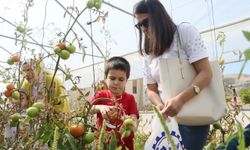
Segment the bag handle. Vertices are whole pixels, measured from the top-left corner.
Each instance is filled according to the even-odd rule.
[[[178,58],[179,60],[180,58],[180,47],[183,47],[180,45],[182,45],[180,37],[180,34],[178,29],[180,25],[178,25],[176,30],[177,34],[177,41],[178,39],[177,44]],[[180,61],[181,63],[181,60]]]
[[[184,79],[184,75],[183,70],[181,57],[180,54],[181,56],[180,49],[182,46],[180,34],[178,29],[181,24],[186,22],[183,22],[178,25],[176,30],[177,34],[177,41],[178,39],[177,44],[178,58],[180,66],[181,66],[180,69],[181,74],[182,78],[183,79]]]

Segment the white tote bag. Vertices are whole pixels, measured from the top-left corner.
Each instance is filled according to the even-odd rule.
[[[222,73],[219,65],[217,61],[210,61],[210,65],[212,70],[213,77],[208,86],[201,90],[199,94],[195,96],[182,107],[181,111],[177,114],[176,119],[179,124],[188,125],[205,125],[210,124],[218,120],[223,117],[226,112],[226,106],[225,93],[223,83]],[[162,88],[162,98],[166,100],[175,96],[179,93],[184,89],[189,86],[197,74],[192,64],[191,64],[186,60],[181,59],[180,54],[181,39],[177,29],[178,38],[179,42],[177,43],[178,53],[178,58],[160,59],[160,81]]]
[[[144,150],[159,150],[166,149],[164,150],[173,149],[171,145],[171,144],[167,138],[166,132],[164,130],[157,115],[155,115],[151,123],[152,132],[151,134],[145,143],[144,148]],[[176,150],[184,150],[184,144],[181,137],[179,130],[178,125],[175,119],[176,118],[168,117],[168,119],[166,119],[166,123],[170,132],[170,134],[175,144],[176,148]]]
[[[185,125],[205,125],[210,124],[218,120],[223,117],[226,111],[225,95],[221,71],[217,61],[210,62],[212,70],[213,76],[208,86],[201,90],[201,92],[186,103],[184,105],[181,110],[176,117],[178,123]],[[196,72],[194,68],[189,62],[185,60],[181,60],[181,65],[178,58],[174,58],[170,59],[160,59],[160,78],[162,89],[162,95],[163,99],[168,99],[174,97],[184,89],[189,86],[196,75]]]

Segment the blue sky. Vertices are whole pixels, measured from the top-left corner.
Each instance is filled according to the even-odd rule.
[[[236,74],[234,73],[238,74],[240,71],[241,66],[242,67],[243,62],[237,62],[239,63],[234,63],[226,65],[225,66],[224,74]],[[244,69],[243,74],[247,74],[250,75],[250,61],[248,61],[247,64]]]

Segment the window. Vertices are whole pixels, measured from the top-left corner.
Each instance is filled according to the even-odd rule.
[[[137,80],[133,80],[132,85],[132,90],[133,94],[136,94],[137,92]]]

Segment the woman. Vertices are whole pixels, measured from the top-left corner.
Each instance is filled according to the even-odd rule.
[[[199,93],[202,89],[208,85],[212,77],[211,69],[209,63],[207,54],[199,33],[196,28],[187,23],[184,23],[180,25],[176,25],[168,14],[164,7],[159,0],[141,0],[134,6],[134,14],[138,23],[134,26],[139,29],[139,46],[140,52],[144,57],[144,74],[147,87],[148,98],[150,99],[152,103],[160,109],[164,116],[176,116],[184,104]],[[194,67],[198,75],[193,79],[192,83],[176,96],[169,99],[163,99],[160,97],[161,93],[159,70],[159,58],[165,58],[178,57],[177,44],[178,41],[177,30],[181,38],[181,42],[180,57],[189,61]],[[202,150],[206,140],[209,129],[209,125],[201,126],[188,126],[179,124],[179,128],[186,150]]]
[[[26,92],[29,97],[29,103],[33,104],[33,103],[38,101],[47,102],[48,100],[48,92],[53,76],[52,74],[47,71],[44,70],[44,66],[42,62],[35,60],[31,59],[23,63],[21,69],[25,79],[21,87]],[[55,76],[53,84],[51,90],[50,102],[53,106],[57,112],[69,112],[69,100],[65,90],[63,87],[61,82],[58,77]]]

